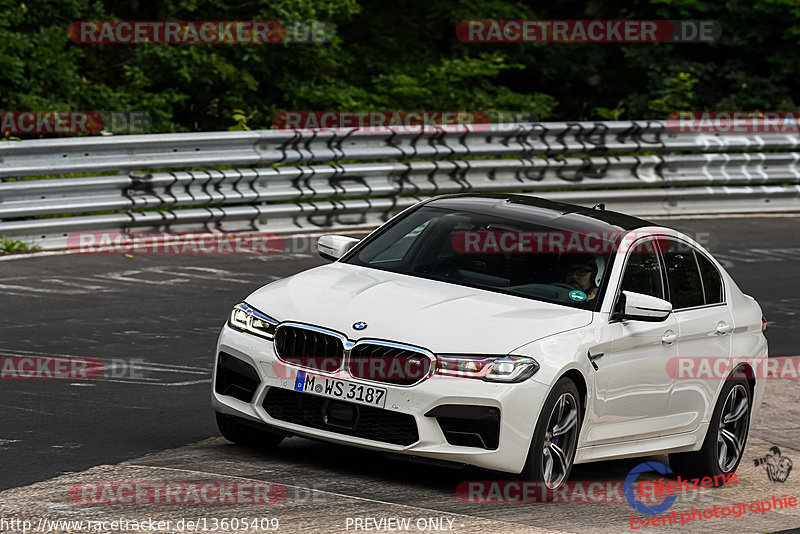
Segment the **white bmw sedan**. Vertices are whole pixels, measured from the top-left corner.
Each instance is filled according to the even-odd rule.
[[[690,476],[716,476],[735,471],[741,459],[751,422],[762,401],[765,384],[757,370],[768,354],[760,307],[753,298],[742,293],[718,261],[686,235],[627,215],[520,195],[462,195],[437,197],[407,209],[362,240],[328,235],[319,240],[319,254],[333,262],[263,286],[234,308],[218,339],[212,396],[220,431],[227,440],[247,445],[276,446],[287,436],[307,437],[434,461],[450,461],[516,474],[555,489],[578,463],[667,453],[674,471]]]

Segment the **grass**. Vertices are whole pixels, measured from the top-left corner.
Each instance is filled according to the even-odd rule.
[[[29,252],[42,250],[41,247],[32,243],[26,243],[20,240],[7,237],[4,235],[0,237],[0,255],[5,255]]]

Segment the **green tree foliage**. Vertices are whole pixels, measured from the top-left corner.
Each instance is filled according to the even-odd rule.
[[[147,111],[153,120],[151,131],[160,132],[268,128],[279,110],[515,110],[533,112],[547,120],[665,118],[670,111],[685,109],[795,109],[800,58],[796,51],[800,34],[800,4],[795,0],[575,0],[528,3],[505,0],[431,0],[412,2],[387,0],[47,0],[0,0],[0,110],[96,110]],[[465,19],[582,19],[711,19],[721,21],[724,36],[713,44],[559,44],[463,43],[456,38],[455,25]],[[78,20],[234,20],[327,21],[336,29],[331,40],[323,44],[78,44],[68,40],[67,26]]]

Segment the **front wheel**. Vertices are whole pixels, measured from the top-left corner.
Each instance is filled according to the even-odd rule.
[[[579,391],[573,381],[568,378],[562,378],[555,385],[545,401],[534,432],[526,463],[520,476],[527,480],[541,483],[542,495],[547,499],[569,476],[574,461],[582,416]]]
[[[696,452],[669,454],[670,465],[674,472],[682,475],[699,478],[706,476],[712,477],[734,472],[741,461],[749,429],[751,399],[749,384],[743,379],[728,379],[723,387],[715,408],[711,423],[701,449]]]

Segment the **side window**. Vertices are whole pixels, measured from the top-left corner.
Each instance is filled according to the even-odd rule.
[[[665,263],[671,303],[674,310],[705,305],[705,298],[699,268],[694,252],[689,246],[674,240],[665,240],[660,242]]]
[[[653,246],[654,241],[646,241],[635,248],[629,255],[622,282],[621,290],[635,292],[664,299],[661,267],[656,253]]]
[[[695,253],[701,272],[706,304],[712,304],[724,302],[723,295],[723,288],[720,273],[710,260],[704,255],[696,251]]]

